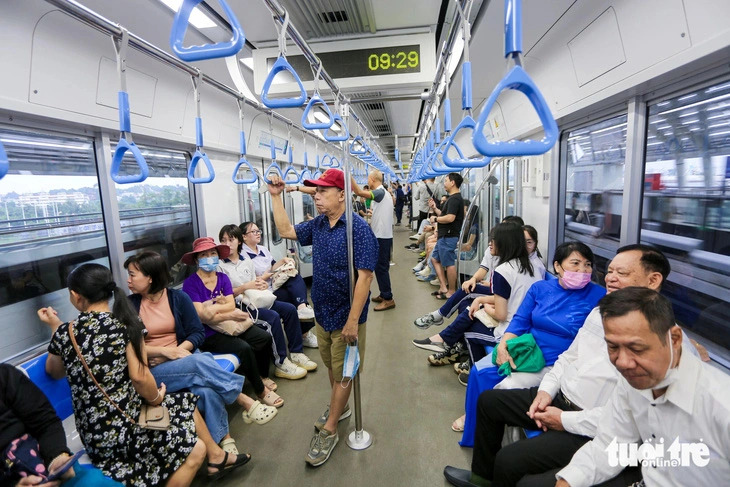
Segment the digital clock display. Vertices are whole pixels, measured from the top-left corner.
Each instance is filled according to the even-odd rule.
[[[329,52],[323,52],[317,54],[328,74],[333,78],[348,78],[406,73],[416,73],[421,72],[420,45],[411,45]],[[302,81],[312,81],[314,77],[309,63],[303,55],[293,55],[286,58]],[[277,58],[267,58],[268,69],[270,70]]]

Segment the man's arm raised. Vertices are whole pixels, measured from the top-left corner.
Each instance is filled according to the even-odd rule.
[[[280,235],[284,238],[292,240],[298,240],[293,226],[289,220],[284,207],[281,195],[285,188],[285,184],[278,175],[271,175],[271,183],[268,184],[268,189],[271,196],[273,215],[274,213],[274,221]]]

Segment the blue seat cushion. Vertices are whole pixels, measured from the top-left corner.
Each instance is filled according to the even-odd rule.
[[[35,385],[42,390],[49,400],[60,418],[64,419],[72,415],[73,411],[70,388],[66,378],[54,379],[46,372],[46,362],[48,357],[48,353],[43,354],[21,365]]]

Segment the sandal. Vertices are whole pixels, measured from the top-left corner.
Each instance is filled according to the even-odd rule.
[[[435,294],[436,299],[443,300],[447,300],[448,298],[449,297],[445,294],[447,293],[437,292],[439,293]]]
[[[264,378],[262,376],[262,381],[266,388],[267,388],[271,391],[276,391],[278,388],[277,384],[272,380],[268,377]]]
[[[223,439],[219,444],[219,445],[223,450],[233,455],[238,455],[239,453],[235,440],[232,438]]]
[[[236,455],[236,460],[233,464],[227,465],[227,461],[229,456],[229,452],[225,452],[224,460],[219,464],[208,463],[208,467],[217,469],[217,472],[213,473],[208,473],[208,479],[212,480],[216,480],[221,478],[239,467],[244,465],[250,461],[251,457],[249,454],[240,454]]]
[[[271,406],[278,408],[284,405],[284,401],[279,395],[272,391],[270,391],[264,395],[260,398],[262,402],[266,405]]]
[[[454,432],[463,432],[465,427],[465,414],[457,419],[452,423],[451,428]]]
[[[279,411],[274,407],[262,405],[260,401],[255,401],[249,411],[243,411],[242,416],[245,423],[249,424],[255,422],[258,424],[265,424],[274,418]]]

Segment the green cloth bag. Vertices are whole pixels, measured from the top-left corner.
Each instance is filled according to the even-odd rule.
[[[532,334],[527,333],[517,337],[507,340],[507,349],[514,361],[516,368],[514,371],[521,372],[538,372],[545,367],[545,359]],[[505,377],[510,375],[513,371],[509,362],[506,362],[499,366],[498,374]],[[495,349],[492,354],[492,362],[496,366],[497,354]]]

